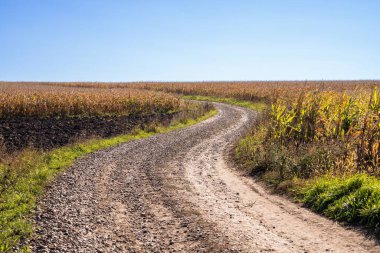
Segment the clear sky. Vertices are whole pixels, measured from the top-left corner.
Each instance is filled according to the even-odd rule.
[[[0,0],[0,80],[11,81],[23,80],[38,81],[191,81],[214,80],[284,80],[339,79],[380,79],[380,0],[263,0],[259,1],[251,0],[104,0]]]

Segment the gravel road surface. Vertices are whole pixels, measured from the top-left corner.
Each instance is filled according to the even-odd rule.
[[[380,252],[380,247],[373,241],[355,231],[344,228],[338,224],[319,216],[280,197],[270,194],[251,179],[239,174],[227,161],[227,155],[233,144],[248,128],[255,121],[255,112],[235,106],[215,103],[219,115],[188,128],[154,136],[149,138],[130,142],[94,153],[76,161],[74,165],[59,176],[49,188],[40,203],[35,218],[37,229],[35,237],[31,242],[32,252]]]

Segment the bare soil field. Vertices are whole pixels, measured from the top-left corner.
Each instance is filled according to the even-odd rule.
[[[34,218],[37,228],[36,234],[31,243],[32,252],[380,252],[380,247],[373,240],[352,229],[347,228],[313,213],[280,197],[271,195],[251,179],[239,174],[229,162],[227,155],[235,141],[245,133],[255,120],[256,113],[250,110],[223,104],[214,104],[219,111],[218,115],[191,127],[127,143],[94,153],[76,161],[74,165],[57,178],[40,201]]]
[[[13,152],[29,147],[40,149],[49,149],[62,146],[79,139],[84,139],[94,137],[100,137],[104,138],[127,133],[139,126],[142,128],[148,124],[156,121],[165,124],[165,122],[169,123],[176,114],[156,114],[144,116],[107,116],[85,117],[47,117],[43,118],[33,117],[22,117],[4,118],[0,119],[0,140],[7,152]]]

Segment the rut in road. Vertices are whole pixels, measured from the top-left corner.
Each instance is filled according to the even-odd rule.
[[[254,123],[255,113],[249,110],[234,106],[215,103],[219,115],[191,127],[124,144],[94,153],[77,161],[72,167],[56,179],[40,202],[35,219],[38,229],[35,237],[31,242],[31,249],[35,252],[291,252],[379,252],[380,248],[375,242],[354,231],[346,229],[335,223],[310,212],[284,199],[269,194],[250,179],[240,175],[226,162],[226,155],[232,144]]]

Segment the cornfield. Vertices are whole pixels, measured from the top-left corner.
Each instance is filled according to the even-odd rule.
[[[190,103],[180,99],[177,96],[163,93],[129,88],[124,87],[120,89],[89,87],[68,87],[38,84],[16,83],[0,83],[0,118],[15,117],[48,117],[71,116],[91,116],[114,115],[126,115],[164,113],[182,110],[190,106]]]
[[[375,86],[371,95],[364,94],[349,95],[345,93],[329,92],[302,93],[296,100],[287,101],[279,99],[272,104],[270,112],[270,137],[281,145],[292,145],[296,147],[308,143],[329,143],[336,142],[343,143],[348,151],[352,151],[355,162],[355,166],[358,171],[375,172],[379,172],[380,151],[379,147],[380,139],[380,109],[379,92]]]
[[[190,82],[160,83],[151,83],[147,82],[143,83],[134,83],[124,84],[130,87],[141,88],[152,90],[175,93],[187,95],[197,95],[234,98],[242,100],[253,101],[264,101],[271,102],[277,100],[278,98],[287,99],[296,99],[301,94],[307,92],[313,92],[317,90],[322,91],[332,91],[340,93],[346,92],[348,94],[369,93],[374,85],[379,84],[379,82],[367,80],[369,81],[283,81],[270,81],[238,82]],[[122,84],[116,84],[120,87]]]
[[[279,98],[286,99],[296,99],[301,93],[319,91],[332,91],[340,93],[346,92],[351,95],[362,93],[369,94],[373,86],[379,84],[380,81],[372,80],[356,81],[267,81],[223,82],[145,82],[115,83],[91,82],[64,82],[56,83],[52,82],[40,83],[21,82],[21,83],[0,83],[0,87],[5,86],[20,86],[24,89],[29,86],[34,87],[43,87],[44,89],[71,88],[76,89],[85,88],[111,90],[139,89],[187,95],[198,95],[234,98],[242,100],[253,101],[261,100],[266,101],[273,101]]]

